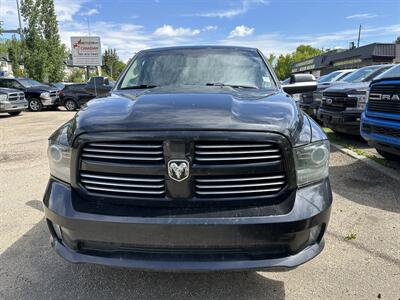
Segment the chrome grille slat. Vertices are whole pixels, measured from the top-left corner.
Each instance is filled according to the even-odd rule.
[[[244,174],[236,175],[201,176],[195,178],[195,194],[200,198],[239,198],[247,196],[253,197],[255,196],[269,197],[274,196],[282,190],[286,185],[286,177],[283,173],[274,175],[266,176],[266,174],[254,175],[247,177]]]
[[[232,164],[236,165],[241,164],[253,164],[269,162],[277,162],[281,161],[282,157],[281,149],[275,144],[268,142],[264,142],[234,141],[196,141],[194,147],[194,157],[195,163],[207,165],[213,164],[214,165],[227,165]]]
[[[100,193],[104,196],[142,197],[151,197],[159,198],[165,196],[165,180],[164,176],[158,175],[159,176],[147,175],[139,175],[115,176],[101,173],[82,171],[80,175],[80,182],[87,191],[92,192]]]
[[[138,190],[133,190],[119,189],[103,188],[94,186],[86,185],[86,189],[90,190],[101,191],[111,192],[120,193],[141,194],[145,194],[158,195],[164,194],[164,190],[160,191],[156,191]]]
[[[278,176],[274,176],[256,177],[236,178],[232,178],[226,179],[228,178],[220,179],[214,179],[216,178],[210,179],[196,179],[196,181],[202,183],[213,182],[217,182],[236,181],[248,181],[263,180],[278,179],[282,179],[286,177],[283,175],[276,175]]]
[[[150,160],[163,160],[163,158],[161,157],[143,157],[125,156],[120,156],[104,155],[100,155],[83,153],[81,157],[94,158],[115,159],[116,160],[145,160],[143,161]]]
[[[159,185],[147,185],[141,184],[143,185],[135,184],[118,183],[114,182],[105,182],[90,180],[82,179],[81,182],[87,184],[93,184],[111,186],[123,187],[140,188],[152,188],[157,189],[166,187],[163,184]]]
[[[221,159],[220,157],[208,158],[202,158],[196,157],[196,160],[201,161],[218,161],[225,160],[229,161],[242,160],[255,160],[268,159],[272,158],[272,159],[276,158],[280,158],[283,156],[279,155],[273,155],[271,156],[263,156],[245,157],[225,157]]]
[[[164,160],[163,149],[163,142],[147,141],[100,141],[98,142],[92,142],[87,144],[83,147],[81,157],[88,160],[93,160],[97,162],[108,163],[120,163],[143,165],[162,165]]]
[[[276,192],[282,189],[280,188],[275,188],[273,189],[263,189],[245,190],[233,191],[197,191],[196,193],[200,195],[217,195],[234,194],[257,193],[272,192]]]
[[[240,151],[219,151],[221,152],[215,151],[195,151],[196,154],[205,155],[222,155],[241,154],[249,154],[268,153],[275,153],[279,152],[279,149],[271,149],[267,150],[258,150]]]
[[[162,143],[161,145],[149,144],[151,145],[145,144],[128,144],[110,143],[89,143],[90,146],[100,147],[104,147],[123,148],[162,148]]]
[[[215,189],[232,188],[251,187],[267,186],[280,185],[284,184],[286,182],[282,181],[279,181],[281,182],[262,183],[247,184],[229,185],[197,185],[197,188],[202,189]]]
[[[274,146],[271,144],[266,144],[268,143],[260,145],[254,144],[255,145],[242,144],[238,145],[232,144],[234,145],[217,145],[219,146],[213,145],[196,145],[196,148],[201,148],[199,149],[205,148],[203,149],[218,148],[250,148],[263,147],[267,147]]]
[[[151,155],[161,154],[164,152],[160,151],[136,151],[118,150],[114,150],[100,149],[92,148],[94,149],[87,148],[89,149],[85,149],[85,151],[90,152],[109,153],[129,154],[146,154]]]
[[[129,177],[130,178],[124,177],[106,176],[81,173],[81,177],[88,178],[104,179],[111,180],[125,181],[142,182],[161,182],[163,181],[162,177],[161,179],[157,179],[151,178],[152,179],[146,178],[148,179],[145,178]]]

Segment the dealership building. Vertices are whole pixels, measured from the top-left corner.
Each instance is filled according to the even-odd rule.
[[[324,75],[336,70],[345,69],[354,69],[370,65],[392,63],[400,63],[400,44],[388,43],[374,43],[347,50],[342,49],[330,51],[314,57],[294,63],[291,70],[293,74],[300,73],[310,73],[317,77]]]

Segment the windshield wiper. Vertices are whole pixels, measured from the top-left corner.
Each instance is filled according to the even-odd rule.
[[[254,89],[258,89],[258,87],[249,85],[232,84],[226,84],[217,82],[215,83],[206,83],[206,86],[225,86],[235,88],[243,88]]]
[[[157,87],[157,85],[151,84],[140,84],[142,85],[137,85],[122,87],[121,90],[130,89],[148,89]]]

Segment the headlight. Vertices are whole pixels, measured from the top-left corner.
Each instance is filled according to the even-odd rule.
[[[70,127],[65,125],[62,127],[53,134],[49,140],[48,151],[49,166],[51,175],[65,182],[70,183],[70,174],[71,152],[71,148],[68,142],[68,128]]]
[[[330,150],[329,141],[325,140],[319,142],[313,143],[302,147],[294,148],[294,158],[296,169],[297,178],[297,182],[298,186],[303,186],[323,179],[328,177],[329,171],[329,160]]]
[[[0,94],[0,101],[7,101],[8,97],[6,94]]]
[[[50,94],[51,93],[45,92],[44,92],[40,94],[40,97],[43,99],[51,99]]]
[[[357,108],[361,110],[363,110],[365,109],[366,101],[366,92],[363,94],[349,94],[348,96],[349,98],[353,98],[357,99]]]

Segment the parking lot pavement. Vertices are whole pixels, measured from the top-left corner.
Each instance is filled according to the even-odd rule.
[[[47,138],[53,130],[73,116],[71,112],[60,111],[56,112],[25,113],[19,117],[0,116],[0,299],[49,299],[72,298],[111,299],[127,298],[154,299],[179,299],[184,298],[207,299],[319,299],[339,299],[343,298],[368,299],[400,299],[400,184],[364,164],[338,151],[333,152],[331,158],[331,180],[334,193],[334,203],[330,223],[326,237],[326,249],[312,261],[290,272],[271,273],[267,272],[212,273],[208,274],[150,273],[91,265],[72,265],[59,258],[50,248],[48,235],[43,218],[41,199],[47,182],[48,172],[46,153]],[[351,240],[345,240],[346,236],[355,238]]]

